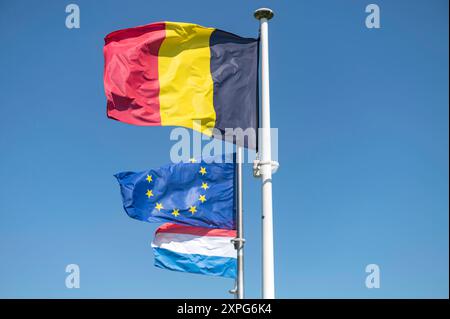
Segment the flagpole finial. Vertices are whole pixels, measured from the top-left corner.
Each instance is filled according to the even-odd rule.
[[[267,8],[258,8],[254,13],[254,17],[259,20],[264,18],[268,20],[270,20],[274,15],[273,11],[271,9]]]

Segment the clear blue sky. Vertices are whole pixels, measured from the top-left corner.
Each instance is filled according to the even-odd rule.
[[[130,219],[123,211],[119,190],[113,174],[120,171],[154,168],[169,162],[170,128],[135,127],[107,119],[103,82],[103,37],[111,31],[162,20],[193,22],[222,29],[245,36],[257,36],[258,23],[252,16],[253,9],[269,5],[277,14],[270,24],[270,53],[272,124],[279,129],[279,159],[282,167],[274,177],[274,204],[276,279],[277,296],[287,298],[345,298],[448,297],[449,249],[449,192],[448,7],[448,1],[375,1],[381,8],[381,30],[365,28],[365,7],[370,1],[116,1],[78,1],[81,11],[81,29],[65,28],[65,7],[70,1],[1,1],[0,6],[0,85],[1,89],[0,144],[0,297],[57,297],[222,298],[233,285],[233,280],[160,270],[154,267],[150,243],[156,225]],[[250,166],[245,169],[246,288],[248,297],[260,297],[260,181],[252,178]],[[81,266],[81,289],[65,289],[65,266],[71,262]],[[381,269],[381,289],[365,288],[365,265],[377,263]]]

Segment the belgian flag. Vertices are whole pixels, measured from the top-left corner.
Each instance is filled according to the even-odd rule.
[[[226,128],[247,130],[252,129],[256,131],[258,124],[258,54],[259,40],[254,38],[243,38],[233,34],[216,29],[189,23],[167,22],[160,22],[113,32],[105,36],[104,56],[105,60],[104,73],[104,83],[107,100],[107,117],[130,124],[149,126],[182,126],[198,130],[210,136],[214,127],[224,134]],[[256,137],[241,143],[250,148],[256,148]],[[200,124],[197,128],[192,121]]]

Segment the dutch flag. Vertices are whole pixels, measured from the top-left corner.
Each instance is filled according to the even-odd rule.
[[[160,268],[178,271],[225,277],[232,278],[236,278],[237,260],[237,254],[231,240],[236,237],[236,230],[231,230],[186,226],[170,223],[166,223],[159,227],[156,231],[154,240],[152,246],[155,257],[155,266]]]

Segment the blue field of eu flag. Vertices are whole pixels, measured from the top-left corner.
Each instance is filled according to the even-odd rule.
[[[235,183],[235,163],[210,163],[202,162],[171,164],[141,172],[122,172],[115,175],[120,185],[125,210],[130,217],[147,222],[170,222],[187,225],[215,228],[235,229],[235,211],[234,207],[235,195],[234,187]]]

